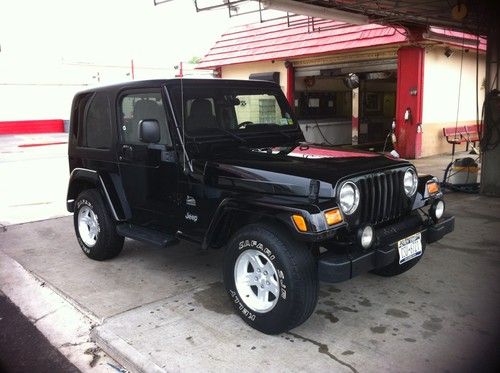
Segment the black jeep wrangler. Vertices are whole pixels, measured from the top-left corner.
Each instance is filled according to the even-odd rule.
[[[418,176],[414,166],[406,161],[381,154],[340,147],[326,147],[306,143],[295,116],[278,85],[262,81],[172,79],[134,82],[89,90],[77,94],[73,100],[68,154],[71,173],[67,196],[67,210],[74,213],[74,227],[79,244],[87,256],[96,260],[106,260],[119,255],[126,237],[165,247],[186,240],[199,243],[202,249],[225,249],[223,279],[231,302],[240,316],[251,326],[265,333],[274,334],[294,328],[309,318],[317,302],[319,281],[330,282],[344,281],[369,270],[384,277],[404,273],[418,262],[428,244],[438,240],[454,229],[454,218],[444,216],[445,206],[437,179],[428,175]]]

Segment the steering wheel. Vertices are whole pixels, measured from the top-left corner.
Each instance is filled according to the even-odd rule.
[[[251,121],[245,121],[243,122],[238,124],[238,129],[243,128],[244,128],[248,125],[250,125],[255,124]]]

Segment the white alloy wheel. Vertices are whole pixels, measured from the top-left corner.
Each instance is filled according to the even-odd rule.
[[[80,237],[86,246],[92,247],[96,244],[98,235],[100,230],[99,224],[97,216],[90,207],[85,205],[79,210],[78,215],[78,228]]]
[[[252,310],[256,312],[266,313],[270,311],[274,308],[278,301],[280,291],[277,272],[273,264],[263,252],[253,249],[249,249],[241,253],[236,261],[234,269],[234,278],[237,291],[244,303]]]

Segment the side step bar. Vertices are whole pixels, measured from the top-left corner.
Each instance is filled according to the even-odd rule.
[[[121,236],[137,240],[162,247],[170,246],[178,243],[178,239],[174,235],[170,234],[147,228],[137,226],[132,224],[124,223],[116,226],[117,233]]]

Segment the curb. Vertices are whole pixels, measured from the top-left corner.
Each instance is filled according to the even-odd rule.
[[[140,373],[165,373],[166,371],[151,361],[151,358],[145,356],[121,338],[114,333],[106,329],[106,325],[104,324],[97,327],[93,328],[90,334],[91,339],[108,355],[123,366],[127,367],[130,371]]]
[[[68,300],[66,296],[55,290],[53,286],[47,283],[0,250],[0,290],[6,295],[49,341],[55,347],[72,363],[83,372],[107,373],[112,371],[114,360],[100,352],[96,348],[96,343],[90,340],[90,334],[95,321]],[[92,355],[87,351],[95,351]]]
[[[89,320],[95,325],[100,325],[104,320],[96,315],[86,307],[72,298],[64,292],[56,287],[46,280],[41,276],[19,264],[22,268],[41,284],[49,289],[70,305],[84,316]]]

